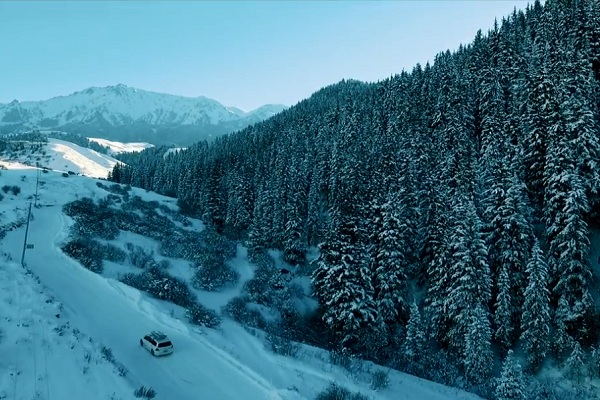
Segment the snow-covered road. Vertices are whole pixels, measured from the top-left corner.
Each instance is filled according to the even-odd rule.
[[[28,242],[34,244],[35,248],[26,252],[26,264],[57,297],[65,306],[65,317],[104,346],[111,348],[116,359],[129,370],[127,377],[135,388],[142,385],[153,387],[162,399],[194,400],[199,398],[222,399],[233,399],[244,393],[244,399],[278,399],[282,398],[275,389],[259,375],[222,350],[210,344],[202,335],[190,330],[187,326],[158,310],[137,291],[113,280],[108,280],[83,268],[60,251],[59,246],[68,230],[68,218],[51,206],[34,210],[34,219],[30,225]],[[174,355],[155,359],[139,346],[139,338],[151,330],[162,330],[172,338],[175,348]],[[3,243],[15,260],[20,259],[24,231],[18,230],[8,234]]]

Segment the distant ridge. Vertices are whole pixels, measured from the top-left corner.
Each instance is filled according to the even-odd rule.
[[[33,129],[58,130],[122,142],[147,142],[156,145],[171,145],[184,146],[202,140],[209,140],[268,118],[287,108],[285,105],[268,104],[249,112],[233,107],[227,107],[215,100],[202,96],[193,98],[146,91],[119,84],[114,86],[102,87],[93,87],[65,96],[60,96],[42,101],[32,101],[20,102],[15,100],[7,104],[0,104],[0,134]]]

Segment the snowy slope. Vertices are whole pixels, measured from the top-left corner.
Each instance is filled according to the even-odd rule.
[[[249,112],[245,114],[245,118],[252,122],[258,122],[269,118],[280,112],[286,108],[286,106],[278,104],[267,104]]]
[[[139,143],[125,143],[117,142],[99,138],[88,138],[89,140],[97,143],[110,149],[111,154],[127,153],[134,152],[140,152],[146,149],[155,146],[151,144],[143,142]]]
[[[218,330],[202,330],[185,322],[176,306],[154,299],[107,276],[94,274],[63,254],[59,245],[68,238],[71,220],[61,212],[63,204],[85,196],[99,199],[108,193],[97,186],[94,179],[78,176],[64,177],[54,171],[43,175],[39,195],[40,208],[34,208],[27,241],[35,246],[26,252],[25,263],[35,276],[28,276],[15,262],[21,261],[28,201],[35,189],[36,169],[19,169],[14,163],[11,170],[1,172],[2,185],[19,185],[21,194],[6,193],[0,204],[0,227],[10,227],[0,242],[0,257],[1,309],[9,318],[0,319],[0,329],[6,333],[0,343],[0,350],[11,348],[10,358],[0,359],[0,395],[17,400],[44,399],[129,399],[134,390],[142,385],[154,387],[160,400],[215,399],[313,399],[332,382],[363,393],[373,399],[477,399],[475,396],[393,371],[389,372],[391,386],[378,392],[371,390],[368,373],[350,375],[346,370],[329,364],[327,352],[303,345],[296,358],[287,358],[267,351],[260,334],[253,335],[233,321],[226,319]],[[199,302],[216,309],[236,295],[244,282],[252,277],[254,267],[248,262],[244,247],[238,247],[237,257],[229,263],[240,272],[242,280],[236,287],[219,294],[198,293]],[[153,358],[139,346],[139,337],[153,329],[162,330],[173,339],[175,354],[162,358]],[[111,349],[117,364],[128,371],[124,377],[118,376],[118,368],[105,362],[97,355],[102,345]],[[133,188],[133,193],[148,201],[154,200],[173,208],[176,200]],[[152,247],[151,239],[129,235],[117,239]],[[54,327],[68,323],[69,328],[64,337],[57,338]],[[85,374],[79,371],[87,365],[83,356],[90,351],[94,360]],[[194,219],[190,228],[200,230],[204,226]],[[380,368],[366,363],[372,371]],[[175,269],[180,260],[171,260]],[[60,318],[52,319],[55,312],[60,313]],[[17,376],[9,371],[22,371]],[[74,392],[66,392],[72,386]]]
[[[0,398],[17,400],[46,399],[72,399],[107,400],[110,393],[115,393],[115,399],[129,399],[132,393],[131,383],[119,375],[117,367],[102,357],[101,349],[102,345],[81,332],[68,321],[68,314],[63,307],[37,279],[13,260],[7,260],[7,255],[3,254],[0,263],[0,314],[3,318],[0,328],[2,332],[0,343]]]
[[[118,161],[108,155],[102,154],[90,149],[79,146],[70,142],[52,138],[48,138],[48,143],[44,143],[41,151],[33,153],[28,149],[33,145],[29,143],[24,143],[24,150],[13,155],[10,159],[24,164],[33,165],[38,164],[43,167],[62,172],[66,172],[71,171],[75,173],[98,178],[106,178],[109,172]]]
[[[180,151],[187,149],[183,147],[175,147],[167,150],[163,156],[163,157],[167,157],[170,154],[176,153]]]
[[[43,101],[12,102],[8,104],[0,104],[0,131],[9,132],[26,129],[59,129],[65,132],[92,135],[119,141],[135,141],[131,138],[138,138],[155,144],[174,143],[189,144],[190,139],[201,140],[235,130],[270,117],[287,107],[280,105],[266,105],[250,112],[246,112],[234,107],[225,107],[217,101],[203,96],[193,98],[152,92],[133,88],[120,84],[101,88],[93,87],[65,96],[56,97]]]
[[[72,143],[55,139],[49,139],[48,147],[49,154],[53,154],[47,165],[50,169],[72,171],[93,177],[107,177],[109,171],[113,168],[117,161],[111,157],[77,145]]]

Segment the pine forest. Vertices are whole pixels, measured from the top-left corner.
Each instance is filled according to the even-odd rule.
[[[165,147],[123,156],[108,179],[175,197],[187,214],[199,217],[226,236],[243,242],[257,259],[269,249],[282,250],[285,261],[308,272],[319,307],[316,315],[295,324],[310,325],[313,335],[290,334],[291,338],[336,351],[341,357],[359,357],[444,383],[469,388],[483,395],[504,399],[524,399],[523,375],[534,376],[547,365],[557,365],[575,376],[585,368],[598,377],[600,287],[600,264],[590,258],[590,231],[600,226],[600,4],[597,0],[548,0],[543,4],[538,1],[494,24],[487,33],[479,31],[470,44],[438,54],[433,63],[417,66],[375,83],[346,80],[325,88],[276,116],[209,143],[202,141],[184,150],[165,154]]]

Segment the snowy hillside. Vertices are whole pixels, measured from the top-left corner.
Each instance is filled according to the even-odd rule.
[[[4,162],[11,169],[0,171],[0,181],[9,188],[19,187],[18,191],[6,190],[0,203],[0,324],[0,398],[19,400],[42,399],[131,399],[133,392],[141,386],[152,387],[160,400],[233,399],[313,399],[333,382],[372,399],[477,399],[472,395],[393,371],[388,373],[389,387],[376,391],[370,388],[373,373],[384,369],[364,362],[358,370],[352,371],[330,364],[328,352],[302,345],[294,357],[284,357],[268,350],[262,332],[245,329],[225,315],[218,329],[200,328],[187,322],[181,307],[153,297],[116,280],[125,274],[140,270],[125,262],[105,264],[104,272],[95,274],[64,254],[61,248],[70,238],[74,220],[63,213],[63,205],[85,197],[97,201],[111,195],[115,212],[122,210],[136,197],[138,203],[159,205],[160,213],[191,233],[198,234],[205,228],[200,221],[191,219],[184,224],[177,218],[175,200],[134,188],[122,188],[112,193],[107,192],[106,182],[80,176],[65,177],[54,171],[41,175],[38,208],[33,208],[27,243],[34,246],[25,253],[26,269],[20,266],[29,201],[34,193],[37,171],[33,169],[19,169],[18,165]],[[237,284],[219,292],[193,291],[200,304],[221,313],[220,307],[236,296],[245,282],[252,278],[256,267],[249,262],[244,248],[238,245],[236,254],[228,263],[240,276]],[[154,358],[139,346],[140,337],[152,330],[162,330],[173,340],[175,351],[170,357]],[[150,250],[158,245],[154,239],[122,230],[107,244],[125,249],[125,242]],[[156,261],[166,263],[169,274],[184,278],[189,275],[189,268],[183,260],[157,256]]]
[[[152,144],[143,142],[141,143],[124,143],[98,138],[88,138],[89,140],[97,143],[110,149],[111,154],[115,154],[131,152],[140,152],[147,148],[154,147]]]
[[[0,156],[6,161],[12,161],[27,165],[38,165],[41,167],[61,172],[71,172],[77,174],[81,174],[97,178],[106,178],[109,172],[118,161],[107,155],[99,153],[93,150],[79,146],[70,142],[57,139],[49,138],[47,143],[39,143],[21,142],[17,148],[6,152]]]
[[[120,141],[144,141],[156,144],[189,144],[193,142],[217,136],[265,119],[286,108],[281,105],[267,105],[246,113],[234,107],[226,107],[214,100],[204,97],[192,98],[151,92],[120,85],[99,88],[94,87],[66,96],[61,96],[42,101],[15,101],[0,105],[0,132],[37,128],[46,129],[59,129],[66,132],[87,135],[98,135],[103,138]]]

